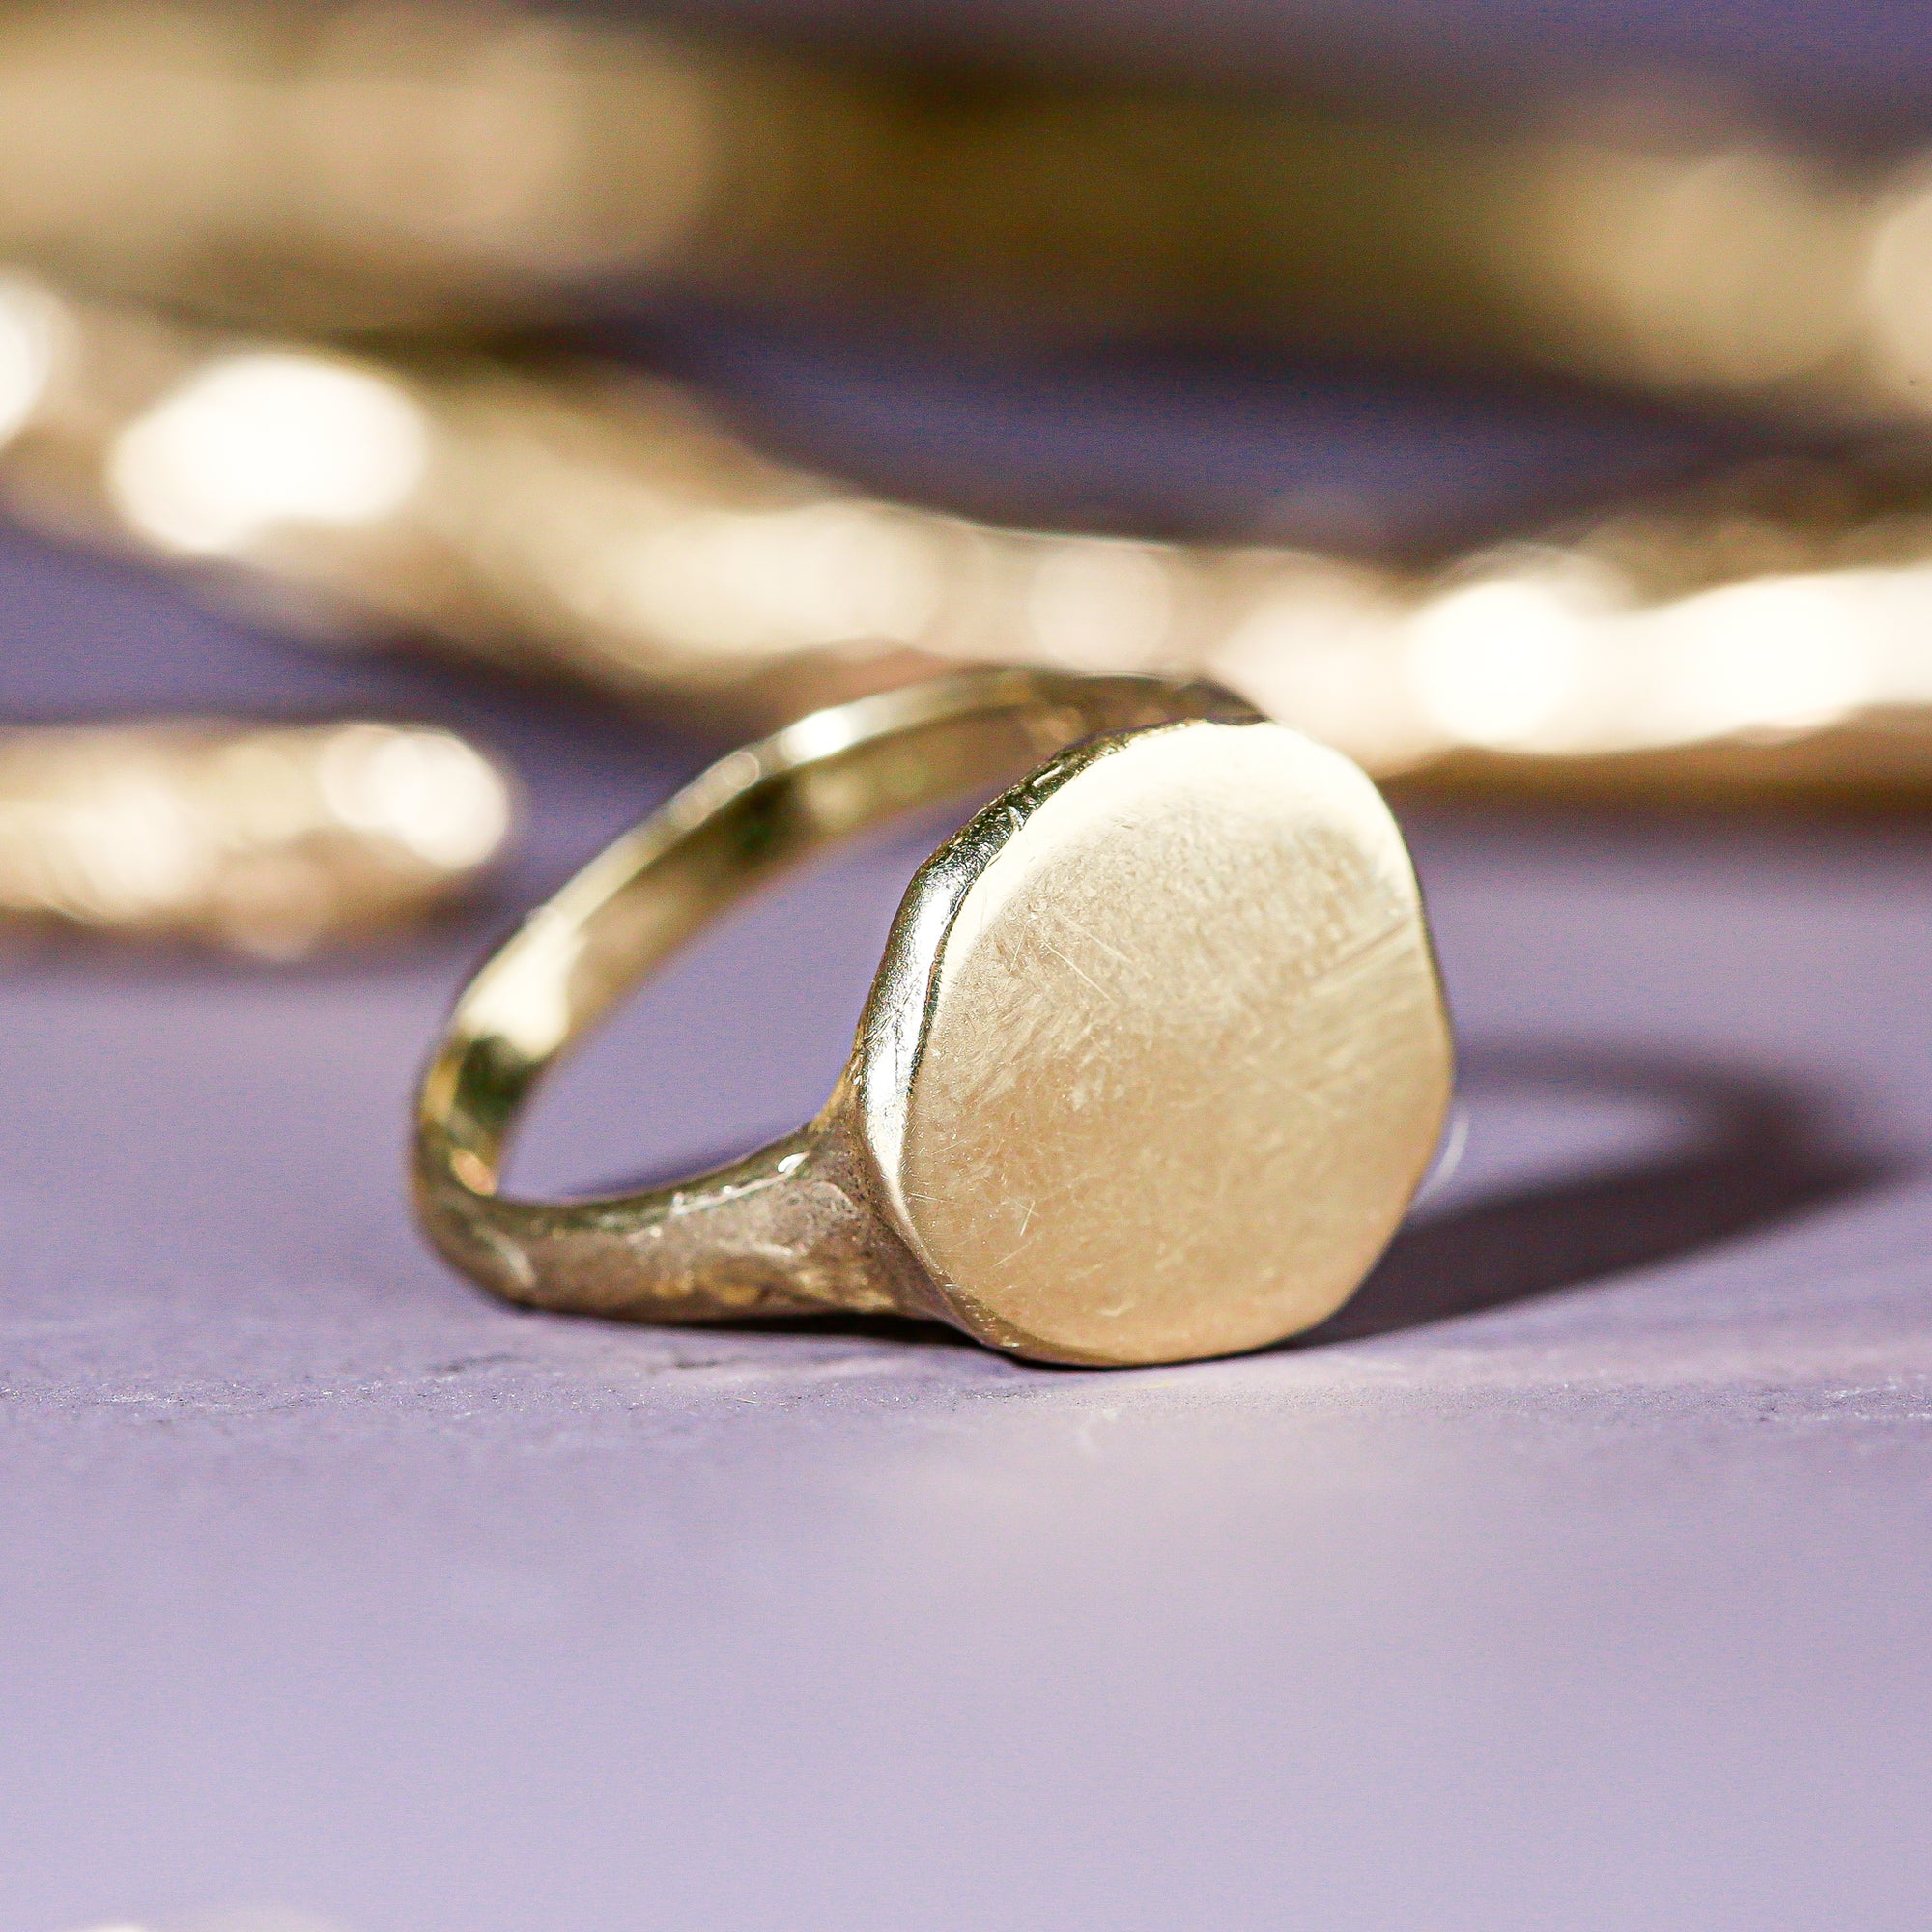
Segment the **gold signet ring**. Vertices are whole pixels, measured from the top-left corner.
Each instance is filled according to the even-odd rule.
[[[415,1146],[416,1201],[430,1236],[454,1264],[512,1300],[549,1309],[677,1323],[852,1310],[937,1319],[1017,1356],[1093,1366],[1175,1361],[1250,1350],[1311,1327],[1346,1301],[1391,1237],[1436,1142],[1452,1080],[1450,1035],[1415,877],[1392,815],[1359,769],[1208,684],[1009,670],[968,674],[824,710],[716,764],[529,917],[465,993],[423,1082]],[[533,1080],[643,974],[740,896],[812,850],[908,808],[1009,781],[1021,775],[923,863],[904,896],[843,1077],[815,1120],[759,1153],[672,1187],[605,1199],[542,1204],[497,1192],[505,1136]]]

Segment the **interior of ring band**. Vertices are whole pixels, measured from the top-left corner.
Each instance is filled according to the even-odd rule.
[[[529,1087],[560,1051],[582,1037],[621,997],[710,921],[813,852],[911,810],[1011,783],[1068,744],[1104,732],[1241,707],[1209,686],[1178,687],[1141,678],[1084,678],[999,672],[857,702],[811,718],[721,762],[582,873],[532,918],[485,968],[458,1007],[442,1050],[425,1083],[420,1125],[425,1158],[468,1192],[494,1195],[507,1127]]]

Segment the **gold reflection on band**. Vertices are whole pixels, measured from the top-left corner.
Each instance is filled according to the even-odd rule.
[[[281,728],[176,722],[134,725],[27,728],[0,735],[0,925],[48,922],[135,938],[195,940],[269,960],[298,958],[334,940],[409,922],[451,896],[496,856],[511,825],[512,793],[496,766],[447,730],[359,723]]]

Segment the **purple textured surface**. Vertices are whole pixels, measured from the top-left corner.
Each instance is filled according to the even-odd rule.
[[[15,542],[0,552],[14,654],[0,667],[0,707],[19,717],[163,706],[427,710],[488,729],[524,768],[537,809],[499,904],[421,943],[284,976],[47,950],[0,966],[0,1932],[36,1932],[256,1898],[328,1915],[353,1932],[953,1932],[1166,1928],[1914,1928],[1932,1922],[1926,1842],[1932,1363],[1928,828],[1440,814],[1412,825],[1464,1045],[1462,1154],[1357,1303],[1317,1342],[1236,1362],[1114,1375],[1036,1370],[916,1331],[659,1332],[515,1314],[451,1280],[412,1236],[398,1179],[412,1069],[486,934],[701,756],[663,734],[390,664],[285,655],[136,580]],[[611,1178],[745,1142],[809,1112],[833,1073],[911,856],[902,840],[793,890],[669,975],[546,1100],[525,1170],[533,1183]]]

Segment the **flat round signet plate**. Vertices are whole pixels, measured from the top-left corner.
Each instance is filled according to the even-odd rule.
[[[1350,1294],[1392,1236],[1435,1144],[1451,1086],[1451,1042],[1414,876],[1389,811],[1366,777],[1340,756],[1272,724],[1191,722],[1079,747],[999,803],[931,861],[900,917],[901,972],[875,996],[902,1003],[895,1107],[871,1111],[867,1129],[894,1211],[960,1321],[988,1340],[1047,1359],[1117,1364],[1182,1359],[1256,1348],[1319,1322]]]

